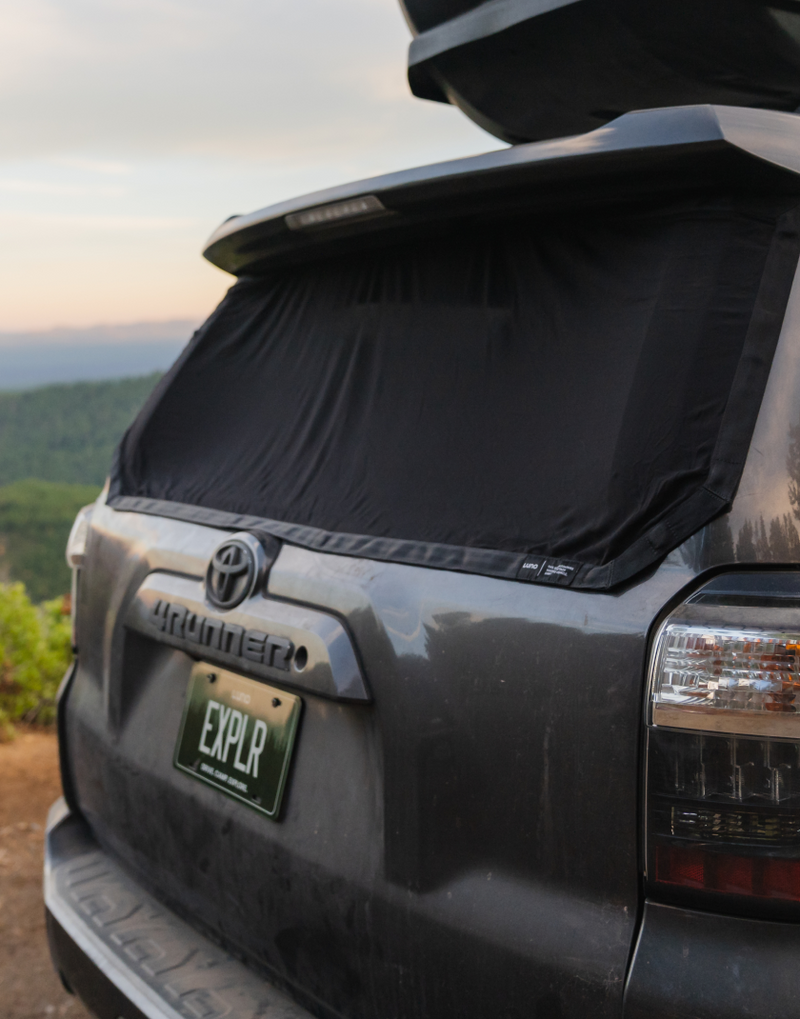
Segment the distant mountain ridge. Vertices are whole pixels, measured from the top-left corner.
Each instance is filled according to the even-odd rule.
[[[103,345],[119,342],[154,342],[172,340],[186,342],[199,324],[199,320],[189,319],[161,320],[119,324],[106,324],[84,327],[60,327],[47,330],[29,331],[0,331],[0,348],[27,345],[78,345],[95,344]]]
[[[171,320],[163,322],[146,322],[121,325],[102,325],[82,329],[62,328],[36,332],[0,332],[0,391],[17,390],[57,383],[112,379],[143,375],[168,369],[199,324],[192,320]]]

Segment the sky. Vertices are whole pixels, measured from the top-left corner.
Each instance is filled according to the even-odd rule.
[[[200,257],[207,236],[227,217],[345,181],[502,147],[454,108],[413,98],[405,81],[409,33],[396,0],[29,0],[0,0],[0,335],[166,320],[202,321],[233,280]]]

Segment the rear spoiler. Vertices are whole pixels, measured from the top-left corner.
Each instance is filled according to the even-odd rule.
[[[320,191],[227,220],[213,233],[204,250],[206,260],[236,276],[264,274],[279,266],[314,260],[374,244],[389,243],[452,224],[499,216],[610,203],[710,187],[800,194],[800,117],[792,114],[746,108],[704,105],[631,112],[587,134],[551,141],[519,145],[503,150],[393,173]]]

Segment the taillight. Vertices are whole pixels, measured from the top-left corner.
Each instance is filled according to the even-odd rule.
[[[90,504],[79,510],[71,529],[66,548],[66,561],[72,572],[70,607],[72,630],[72,644],[73,650],[77,650],[77,611],[79,578],[84,562],[94,504]]]
[[[745,593],[733,596],[737,577],[720,578],[678,609],[660,628],[652,653],[648,689],[646,811],[646,877],[651,894],[713,908],[768,908],[800,902],[800,580],[791,574],[782,574],[777,595],[774,580],[766,581],[761,595],[749,574]]]

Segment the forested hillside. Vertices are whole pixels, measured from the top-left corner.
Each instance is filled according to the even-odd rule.
[[[78,509],[96,498],[105,480],[116,444],[161,375],[157,374],[117,381],[55,385],[28,391],[0,393],[0,582],[23,581],[31,598],[36,602],[66,593],[71,579],[63,556],[69,531]]]
[[[121,436],[142,405],[160,376],[155,374],[116,381],[55,385],[19,392],[0,392],[0,486],[28,478],[59,482],[95,485],[101,487],[108,472],[113,451]]]
[[[69,592],[70,573],[65,560],[65,548],[70,529],[78,510],[95,499],[101,487],[50,482],[37,480],[25,480],[0,488],[0,581],[22,581],[31,599],[37,602]]]

